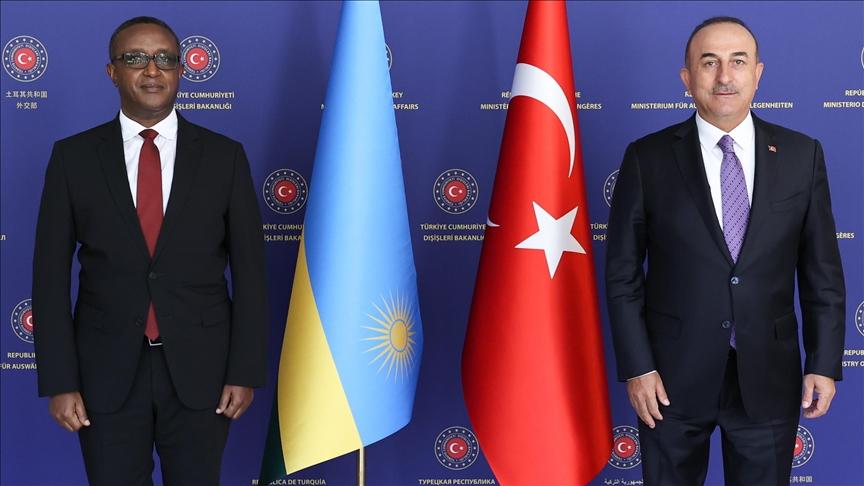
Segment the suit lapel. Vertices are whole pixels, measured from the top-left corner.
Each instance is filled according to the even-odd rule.
[[[119,119],[115,119],[113,123],[108,123],[102,135],[103,141],[97,150],[102,170],[114,202],[117,207],[134,243],[148,259],[149,254],[131,194],[128,176],[126,170],[122,136]]]
[[[189,123],[178,113],[178,122],[177,145],[173,178],[167,207],[154,255],[154,262],[158,259],[173,230],[177,225],[177,221],[191,189],[201,161],[201,152],[202,148],[197,127]]]
[[[717,218],[706,175],[694,116],[681,125],[675,134],[680,138],[673,146],[676,160],[686,186],[712,238],[731,266],[733,263]]]
[[[753,115],[755,134],[755,162],[754,185],[750,216],[748,227],[739,257],[739,261],[750,256],[758,242],[757,238],[759,230],[768,224],[770,209],[771,194],[778,175],[778,155],[772,130],[769,125]],[[774,151],[769,150],[769,146],[774,147]]]

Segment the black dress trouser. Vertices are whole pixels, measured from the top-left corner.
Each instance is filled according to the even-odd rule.
[[[89,483],[94,486],[143,486],[152,485],[152,472],[154,468],[153,451],[154,445],[159,456],[163,481],[166,486],[193,486],[218,485],[223,451],[227,440],[230,419],[215,413],[215,409],[196,410],[185,407],[179,399],[172,383],[165,359],[162,346],[150,346],[145,339],[132,389],[123,406],[116,412],[106,414],[87,412],[92,425],[81,429],[79,436]]]
[[[710,437],[715,428],[720,426],[725,484],[729,486],[788,486],[798,423],[798,417],[787,420],[754,421],[746,415],[740,393],[736,353],[731,349],[717,410],[711,415],[691,417],[681,417],[660,408],[664,419],[656,422],[656,429],[651,429],[639,420],[640,443],[642,451],[644,484],[648,486],[694,486],[704,484],[708,468]]]

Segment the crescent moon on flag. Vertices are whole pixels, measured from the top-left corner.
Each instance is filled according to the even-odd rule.
[[[568,178],[572,173],[575,155],[575,130],[572,111],[566,95],[556,80],[545,71],[535,66],[525,63],[517,63],[511,93],[511,101],[518,96],[525,96],[533,98],[547,106],[559,119],[565,131],[569,146],[569,163]]]
[[[487,215],[487,226],[492,227],[498,227],[501,225],[494,223]]]

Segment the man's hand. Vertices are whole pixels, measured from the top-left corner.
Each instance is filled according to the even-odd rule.
[[[814,374],[806,374],[803,378],[803,389],[802,400],[803,416],[806,418],[817,418],[825,415],[828,411],[832,400],[836,393],[835,384],[834,379],[820,375]]]
[[[655,420],[663,420],[663,416],[660,412],[658,402],[666,406],[671,405],[658,372],[651,372],[651,373],[631,379],[627,381],[627,391],[630,402],[633,408],[641,420],[652,429],[655,427]]]
[[[227,417],[232,419],[236,419],[240,417],[252,403],[254,396],[253,388],[233,385],[225,385],[222,394],[216,413],[223,414]]]
[[[77,431],[83,427],[91,425],[85,409],[83,399],[78,391],[51,396],[49,403],[49,411],[52,417],[64,428],[71,432]]]

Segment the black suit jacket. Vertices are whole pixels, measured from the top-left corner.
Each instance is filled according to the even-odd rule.
[[[672,411],[688,415],[705,413],[716,408],[729,348],[730,322],[735,324],[740,388],[745,409],[752,418],[786,418],[799,414],[802,370],[794,302],[796,274],[803,320],[804,372],[840,379],[844,336],[845,291],[822,149],[819,142],[799,133],[760,120],[754,115],[756,154],[754,190],[749,225],[737,263],[733,263],[716,216],[704,170],[695,117],[638,140],[627,148],[617,180],[609,222],[606,273],[607,297],[620,381],[658,369],[670,398]]]
[[[154,257],[150,258],[132,199],[125,166],[120,124],[118,119],[55,143],[47,169],[36,233],[33,287],[34,332],[40,397],[80,390],[87,408],[99,412],[111,412],[121,407],[132,385],[143,341],[146,312],[152,298],[171,377],[181,401],[188,407],[199,409],[216,407],[224,384],[262,386],[266,373],[266,324],[264,252],[260,216],[247,158],[241,144],[178,117],[177,148],[172,186]],[[77,246],[81,270],[74,318],[70,305],[70,264]],[[233,293],[230,299],[224,271],[230,260]]]

